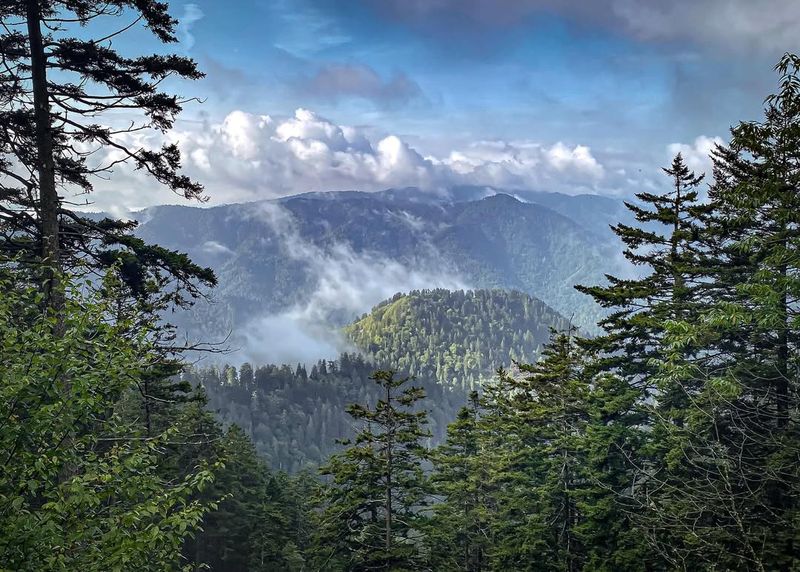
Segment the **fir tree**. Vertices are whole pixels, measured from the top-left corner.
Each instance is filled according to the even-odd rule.
[[[455,421],[448,428],[446,442],[431,453],[433,472],[431,476],[432,489],[438,501],[433,508],[433,516],[427,529],[431,565],[438,570],[461,570],[475,572],[488,569],[488,552],[491,545],[488,526],[490,496],[489,477],[480,431],[479,417],[481,409],[478,392],[472,392],[468,406],[460,410]]]
[[[417,570],[422,561],[420,533],[424,516],[420,511],[427,503],[427,483],[421,466],[426,454],[421,442],[430,435],[425,428],[427,412],[415,411],[414,406],[425,396],[421,388],[411,386],[403,388],[410,378],[396,378],[394,372],[379,370],[371,378],[382,388],[383,396],[373,407],[353,403],[347,411],[361,427],[355,438],[343,452],[333,455],[321,472],[333,479],[324,496],[319,535],[316,541],[318,567],[327,570]]]
[[[796,528],[798,489],[797,363],[800,315],[796,303],[800,294],[800,114],[800,58],[787,53],[775,68],[781,76],[779,93],[768,98],[763,122],[744,122],[732,129],[730,145],[714,150],[714,182],[709,193],[713,210],[707,230],[712,248],[704,275],[710,295],[700,319],[668,322],[669,332],[660,377],[689,389],[683,425],[659,419],[655,434],[668,445],[665,457],[670,461],[661,472],[649,476],[654,485],[648,499],[653,525],[675,533],[655,544],[672,563],[699,567],[717,565],[727,569],[790,570],[798,564]],[[687,358],[685,348],[694,344],[701,348],[692,359]]]
[[[612,229],[625,245],[624,256],[634,265],[642,268],[644,276],[629,279],[607,276],[608,286],[576,286],[578,290],[592,296],[601,306],[613,311],[598,323],[606,334],[584,342],[589,346],[602,352],[602,358],[597,364],[601,370],[614,371],[634,384],[648,385],[648,377],[654,370],[649,361],[657,355],[659,339],[663,336],[665,320],[690,319],[695,292],[700,286],[700,258],[704,247],[699,243],[702,220],[710,207],[699,202],[697,188],[704,177],[689,170],[681,155],[677,153],[671,166],[662,170],[672,179],[672,190],[661,194],[643,192],[636,195],[641,204],[626,202],[626,206],[635,216],[640,225],[635,227],[620,223]]]

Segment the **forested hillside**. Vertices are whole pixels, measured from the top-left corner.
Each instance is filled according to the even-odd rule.
[[[225,425],[236,424],[251,438],[258,452],[272,468],[293,473],[305,469],[316,470],[338,448],[336,440],[352,438],[355,427],[345,411],[351,403],[368,404],[380,399],[380,391],[369,378],[377,366],[358,355],[344,353],[336,360],[321,360],[308,369],[303,365],[263,365],[254,367],[246,363],[238,369],[229,366],[187,370],[181,378],[202,387],[208,397],[208,406]],[[429,413],[431,436],[428,446],[442,441],[449,423],[467,400],[467,393],[458,387],[444,387],[432,380],[422,379],[418,381],[430,398],[423,405]]]
[[[177,313],[170,318],[182,326],[182,331],[207,341],[221,340],[231,333],[230,347],[248,347],[248,331],[257,328],[258,319],[297,309],[313,308],[314,319],[337,327],[348,323],[397,291],[430,287],[515,289],[538,298],[589,332],[603,314],[598,306],[572,289],[575,284],[602,281],[604,272],[628,273],[617,254],[620,244],[607,227],[618,221],[623,204],[613,199],[540,193],[507,193],[484,189],[454,189],[451,196],[415,189],[399,189],[375,193],[351,192],[310,193],[276,200],[203,209],[173,206],[152,208],[136,215],[142,222],[136,233],[142,238],[189,254],[193,260],[216,269],[220,285],[213,292],[214,304],[198,303],[190,313]],[[346,282],[349,291],[320,299],[335,283]]]
[[[478,387],[480,381],[491,378],[499,367],[510,367],[513,361],[532,362],[549,338],[551,328],[561,332],[568,328],[568,321],[539,300],[517,291],[491,290],[454,291],[437,289],[399,294],[373,308],[371,312],[344,328],[348,338],[377,364],[394,368],[425,380],[434,380],[442,384],[470,389]]]

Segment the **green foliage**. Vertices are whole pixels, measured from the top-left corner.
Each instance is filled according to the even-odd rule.
[[[390,365],[419,378],[469,389],[477,387],[499,367],[510,364],[511,360],[528,361],[534,359],[547,340],[549,327],[564,328],[567,321],[542,302],[520,292],[497,290],[452,291],[437,289],[399,294],[375,307],[371,312],[345,328],[345,332],[355,345],[378,363]]]
[[[800,292],[800,207],[797,190],[800,179],[797,158],[800,154],[800,59],[787,53],[776,68],[781,75],[779,93],[767,99],[764,121],[742,123],[732,129],[730,145],[714,150],[714,182],[709,191],[711,211],[702,234],[708,246],[702,277],[707,294],[695,298],[702,308],[695,320],[680,317],[669,323],[657,381],[683,390],[683,402],[671,403],[670,415],[653,416],[653,453],[665,459],[662,469],[647,471],[650,484],[643,492],[654,543],[673,566],[701,568],[721,567],[732,570],[791,570],[798,566],[796,530],[798,513],[800,464],[798,445],[798,362],[800,334],[796,301]]]
[[[158,472],[164,445],[175,433],[168,431],[156,439],[142,439],[114,414],[114,405],[144,372],[151,351],[144,332],[134,340],[119,334],[128,326],[108,321],[111,308],[107,302],[72,292],[59,319],[64,335],[53,334],[55,318],[40,311],[42,294],[32,289],[12,288],[2,279],[0,303],[0,411],[0,453],[4,467],[0,475],[0,568],[18,570],[67,569],[72,570],[159,570],[178,569],[181,543],[196,529],[208,506],[191,498],[213,479],[208,465],[194,465],[181,479],[167,480]]]
[[[205,410],[202,403],[194,403],[183,410],[178,420],[179,432],[186,440],[173,447],[177,462],[174,469],[178,474],[187,467],[198,463],[221,462],[225,464],[217,470],[214,483],[199,495],[200,500],[220,499],[214,510],[205,514],[201,524],[201,530],[184,544],[182,551],[184,558],[196,569],[206,565],[209,569],[236,572],[282,570],[300,570],[304,561],[302,550],[308,543],[308,498],[314,487],[305,479],[289,479],[279,474],[273,474],[258,456],[252,443],[236,425],[224,431],[211,413]]]
[[[373,405],[352,404],[347,411],[359,427],[353,441],[345,443],[347,449],[332,456],[328,464],[319,470],[324,474],[333,478],[322,499],[323,506],[315,546],[317,568],[328,570],[417,570],[423,565],[420,536],[424,519],[423,507],[427,504],[427,484],[421,466],[426,454],[421,442],[429,435],[425,429],[426,412],[413,410],[413,405],[425,396],[420,387],[403,387],[410,379],[396,377],[393,371],[376,371],[372,378],[384,396]]]
[[[460,410],[455,421],[449,426],[446,442],[430,453],[433,469],[431,477],[432,492],[437,502],[433,506],[433,513],[426,530],[430,564],[437,570],[456,570],[477,571],[487,569],[489,549],[493,547],[490,535],[489,521],[491,514],[489,472],[487,464],[488,454],[480,423],[481,408],[477,391],[470,394],[470,404]]]
[[[351,403],[370,403],[380,398],[380,390],[370,378],[376,366],[360,356],[346,353],[334,361],[319,361],[308,371],[305,366],[267,365],[254,368],[251,378],[249,363],[238,372],[230,366],[220,368],[188,369],[181,379],[203,388],[208,397],[208,406],[225,425],[236,424],[250,437],[259,453],[273,469],[294,473],[304,470],[315,470],[333,453],[341,448],[335,440],[352,438],[355,431],[346,407]],[[421,380],[420,384],[425,390],[432,407],[429,419],[432,443],[443,441],[447,426],[466,399],[466,393],[458,388],[444,387],[433,381]]]

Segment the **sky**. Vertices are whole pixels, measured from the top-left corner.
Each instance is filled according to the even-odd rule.
[[[186,171],[205,185],[210,205],[268,199],[300,192],[416,186],[436,190],[459,184],[626,196],[665,184],[660,169],[680,150],[697,171],[708,170],[707,154],[715,143],[725,143],[730,125],[759,118],[765,97],[776,89],[777,78],[771,69],[782,53],[800,49],[800,3],[793,0],[617,0],[576,1],[540,0],[195,0],[190,3],[170,2],[171,11],[181,22],[173,50],[193,57],[207,76],[201,81],[168,86],[184,95],[199,96],[203,103],[189,104],[172,132],[163,136],[180,144]],[[125,210],[181,201],[134,171],[121,169],[93,199],[93,208]],[[133,32],[116,46],[136,52],[162,49],[143,32]],[[135,144],[156,145],[162,136],[137,134]]]

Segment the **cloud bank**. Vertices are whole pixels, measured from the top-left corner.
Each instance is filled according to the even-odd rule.
[[[543,142],[532,140],[476,140],[440,154],[424,154],[399,135],[382,133],[375,129],[338,124],[308,109],[299,108],[290,116],[258,115],[239,110],[232,111],[217,123],[189,124],[168,133],[165,139],[178,144],[183,153],[183,172],[205,185],[211,204],[248,202],[312,191],[358,190],[371,191],[389,188],[417,187],[435,192],[459,185],[480,185],[500,188],[551,191],[573,194],[589,193],[628,196],[645,186],[656,188],[662,183],[659,167],[668,164],[675,152],[682,151],[695,170],[709,172],[708,151],[719,138],[702,136],[690,144],[676,143],[665,148],[662,156],[636,170],[635,163],[629,154],[611,150],[596,151],[585,144],[561,141]],[[181,202],[131,165],[117,165],[109,182],[90,197],[92,210],[124,212],[158,204]],[[127,134],[126,145],[156,148],[165,141],[160,135]],[[102,162],[109,163],[118,158],[112,149]]]
[[[607,170],[588,146],[560,141],[545,143],[528,140],[505,141],[501,140],[476,141],[441,156],[423,154],[398,135],[392,134],[373,135],[374,130],[337,124],[309,110],[300,108],[287,118],[253,114],[238,110],[230,112],[221,122],[170,132],[168,137],[182,148],[185,172],[204,184],[213,204],[269,199],[302,192],[352,189],[368,191],[411,186],[435,190],[463,184],[558,191],[574,194],[583,192],[618,193],[623,182]],[[93,196],[95,209],[138,208],[169,202],[168,196],[142,173],[125,164],[117,169],[107,188]],[[153,137],[133,139],[129,144],[155,147],[161,142]]]

